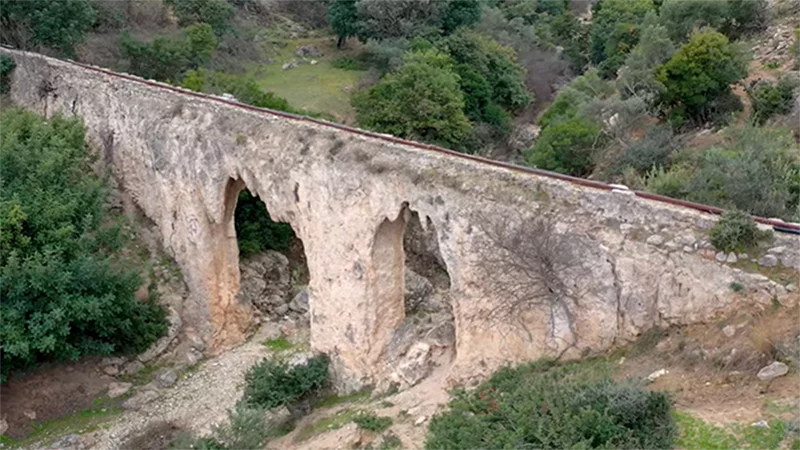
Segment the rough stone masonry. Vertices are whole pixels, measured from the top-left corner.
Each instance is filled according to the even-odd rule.
[[[11,95],[14,103],[48,116],[60,113],[83,118],[91,145],[98,150],[127,196],[159,227],[165,248],[180,265],[191,294],[183,308],[183,323],[199,331],[208,347],[219,351],[242,341],[251,322],[251,306],[237,302],[239,283],[238,254],[233,219],[238,192],[245,187],[265,201],[272,218],[289,223],[304,243],[310,277],[309,290],[313,349],[331,355],[339,389],[346,392],[387,378],[386,348],[404,316],[403,295],[404,270],[403,237],[406,220],[413,211],[434,228],[441,256],[449,273],[456,331],[456,357],[450,373],[455,381],[485,375],[502,364],[552,355],[572,357],[603,350],[632,338],[651,327],[707,321],[735,308],[797,302],[797,294],[763,275],[742,270],[732,261],[757,259],[765,255],[736,255],[719,259],[706,238],[716,216],[641,198],[624,191],[595,189],[544,176],[523,173],[298,118],[284,117],[154,83],[29,53],[1,49],[15,59]],[[800,246],[797,236],[774,236],[776,270],[797,270],[800,266]]]

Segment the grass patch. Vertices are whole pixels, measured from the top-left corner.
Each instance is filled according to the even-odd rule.
[[[340,411],[334,415],[321,419],[314,423],[306,426],[300,430],[294,438],[295,442],[302,442],[322,432],[338,429],[351,422],[359,414],[358,410],[348,408]]]
[[[371,389],[367,389],[362,391],[346,395],[338,395],[334,393],[325,396],[316,401],[312,406],[315,409],[329,408],[344,403],[360,403],[365,401],[370,398],[371,393]]]
[[[284,351],[292,349],[294,345],[284,336],[282,336],[277,338],[264,341],[263,345],[272,350],[277,351]]]
[[[161,367],[157,365],[146,365],[143,369],[138,372],[134,374],[129,374],[121,376],[120,379],[125,382],[129,382],[136,386],[140,386],[148,384],[153,381],[156,373]]]
[[[365,413],[357,416],[352,420],[363,430],[379,433],[386,430],[392,425],[393,421],[390,417],[384,417],[378,416],[373,413]]]
[[[697,449],[701,450],[746,449],[757,449],[764,450],[780,448],[786,434],[786,427],[783,421],[775,419],[768,421],[769,427],[758,427],[740,424],[731,424],[724,427],[705,423],[704,421],[689,414],[675,411],[673,416],[680,430],[679,438],[676,443],[678,447],[688,450]]]
[[[24,438],[16,440],[4,435],[0,437],[0,444],[7,448],[26,448],[35,443],[45,444],[61,436],[72,434],[83,434],[97,430],[99,426],[122,413],[123,409],[117,405],[113,400],[105,398],[94,399],[94,407],[76,412],[72,414],[34,424],[31,432]]]
[[[284,98],[293,106],[300,109],[328,114],[334,117],[337,121],[351,123],[356,115],[350,103],[350,95],[355,89],[358,81],[367,71],[338,68],[333,65],[334,61],[347,57],[355,60],[352,50],[337,50],[328,37],[286,40],[286,47],[274,46],[270,55],[274,61],[273,64],[252,66],[249,73],[257,82],[261,88]],[[302,45],[314,45],[323,52],[323,56],[313,58],[318,64],[302,64],[288,70],[283,70],[281,66],[294,60],[301,60],[295,54],[296,49]]]
[[[797,281],[797,272],[793,269],[780,265],[773,267],[763,267],[757,264],[757,262],[741,259],[735,263],[729,265],[749,273],[757,273],[766,276],[771,280],[779,284],[784,285]]]

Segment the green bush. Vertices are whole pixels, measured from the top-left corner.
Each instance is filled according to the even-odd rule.
[[[335,68],[346,70],[360,71],[367,70],[368,66],[361,60],[350,57],[341,57],[332,61],[331,66]]]
[[[22,1],[4,0],[0,2],[0,39],[5,43],[19,48],[35,50],[39,46],[55,49],[70,57],[75,57],[75,46],[82,42],[94,23],[96,14],[89,0],[61,0],[57,1],[43,0],[26,0]]]
[[[581,368],[581,363],[555,367],[549,363],[539,362],[515,368],[502,368],[491,379],[472,391],[456,390],[446,412],[436,415],[431,421],[425,449],[519,448],[524,449],[557,449],[626,448],[671,449],[678,433],[671,415],[671,401],[667,394],[648,391],[634,384],[620,384]]]
[[[234,75],[200,68],[196,70],[189,70],[181,82],[179,86],[195,91],[221,95],[225,93],[232,95],[240,102],[259,107],[295,113],[299,112],[290,106],[288,101],[270,92],[263,91],[254,79],[248,77]]]
[[[200,23],[207,23],[213,28],[215,35],[220,36],[231,28],[230,23],[235,14],[233,6],[227,0],[165,0],[164,3],[172,7],[173,10],[180,26],[184,27]]]
[[[613,73],[624,61],[624,56],[638,41],[637,30],[643,21],[647,13],[654,10],[653,0],[602,0],[594,5],[589,41],[591,59],[597,65],[610,58],[615,58],[618,65],[606,70],[606,73]]]
[[[407,53],[399,70],[384,77],[374,86],[353,96],[352,103],[357,113],[357,119],[360,126],[375,131],[401,137],[457,148],[470,136],[471,125],[464,113],[464,99],[459,84],[459,77],[453,72],[453,62],[449,56],[435,50]]]
[[[245,375],[245,386],[242,400],[246,405],[268,409],[292,404],[316,393],[324,386],[327,377],[329,361],[326,356],[320,355],[310,359],[304,364],[291,367],[285,361],[275,358],[266,358],[260,363],[252,367]]]
[[[390,427],[394,421],[389,417],[380,417],[372,413],[367,413],[356,416],[353,420],[361,429],[377,433],[382,432]]]
[[[759,230],[756,223],[744,212],[739,210],[727,210],[721,217],[714,226],[710,232],[710,240],[712,245],[717,249],[721,251],[727,252],[751,250],[756,247],[759,241],[767,239],[771,236],[771,232]]]
[[[217,46],[218,42],[213,33],[210,24],[196,24],[183,29],[180,36],[176,38],[169,38],[162,36],[157,37],[150,43],[139,42],[126,33],[121,36],[120,43],[123,56],[129,61],[129,72],[145,78],[171,82],[178,82],[188,70],[197,68],[208,62]]]
[[[47,121],[33,114],[14,109],[0,115],[0,248],[0,296],[3,318],[0,328],[0,348],[2,352],[2,379],[6,378],[10,373],[31,368],[44,361],[75,360],[85,355],[104,355],[141,352],[166,332],[165,311],[153,301],[136,301],[134,293],[142,283],[138,275],[120,255],[120,250],[128,238],[109,218],[105,204],[106,190],[102,182],[91,170],[84,142],[84,129],[78,121],[55,117]]]
[[[624,149],[622,156],[614,162],[613,175],[619,175],[628,167],[635,169],[639,174],[644,174],[655,167],[667,167],[670,155],[677,147],[673,132],[667,126],[654,126],[647,129],[644,136],[640,139],[634,142]]]
[[[9,56],[4,54],[0,54],[0,94],[4,94],[9,93],[10,89],[10,81],[11,73],[16,66],[16,62]]]
[[[693,34],[689,42],[681,47],[668,62],[659,68],[656,78],[665,88],[660,97],[666,106],[672,109],[671,114],[674,119],[700,121],[708,120],[732,108],[724,100],[732,96],[730,85],[735,83],[747,75],[747,59],[742,53],[739,47],[729,43],[725,36],[715,31],[706,31]]]
[[[601,146],[602,136],[600,126],[586,119],[574,118],[566,121],[558,122],[544,129],[526,158],[527,164],[531,166],[576,176],[584,176],[591,172],[593,165],[594,151]]]
[[[272,221],[264,202],[250,194],[246,189],[239,194],[235,215],[235,226],[240,254],[244,256],[266,250],[284,250],[288,248],[294,236],[293,230],[289,224]]]
[[[711,148],[701,153],[689,151],[675,153],[676,157],[682,157],[684,161],[666,171],[661,170],[650,174],[647,181],[648,189],[661,194],[716,206],[727,209],[739,209],[754,215],[795,220],[800,214],[800,163],[795,155],[792,134],[789,130],[748,127],[730,132],[729,139],[723,146]]]
[[[788,77],[783,77],[775,84],[768,82],[760,82],[753,89],[748,89],[748,93],[753,109],[753,118],[758,124],[762,124],[775,115],[781,115],[790,113],[794,105],[795,90],[798,85],[794,80]]]
[[[686,40],[694,29],[705,27],[720,29],[726,22],[728,15],[727,1],[723,0],[716,1],[696,0],[664,0],[659,10],[659,16],[662,23],[668,31],[671,38],[678,45]]]

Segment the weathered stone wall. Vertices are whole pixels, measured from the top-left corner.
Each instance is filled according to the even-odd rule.
[[[783,302],[797,301],[795,295],[761,274],[751,274],[717,258],[706,242],[715,216],[637,197],[628,193],[594,189],[546,177],[527,174],[306,121],[248,109],[40,56],[4,50],[19,64],[13,74],[11,96],[16,103],[49,116],[58,113],[82,117],[87,127],[89,140],[99,149],[124,189],[161,230],[165,247],[180,265],[191,294],[182,321],[202,333],[209,348],[222,349],[242,340],[251,321],[250,306],[238,303],[239,271],[233,216],[237,194],[245,186],[264,200],[273,219],[289,222],[304,244],[310,276],[309,287],[313,349],[331,354],[340,389],[351,389],[386,378],[386,348],[403,319],[403,232],[410,210],[419,214],[421,224],[431,223],[436,231],[439,251],[449,273],[457,342],[453,376],[460,379],[484,375],[501,364],[563,353],[569,356],[606,349],[651,327],[707,321],[733,308],[770,304],[773,297]],[[555,229],[565,239],[578,262],[563,274],[570,289],[581,294],[556,308],[532,307],[517,316],[515,323],[492,321],[490,313],[505,301],[491,287],[484,272],[487,253],[480,225],[484,222],[515,223],[533,219],[547,211],[558,217]],[[786,247],[782,264],[799,266],[796,237],[782,236],[772,246]],[[771,270],[788,270],[780,264]]]

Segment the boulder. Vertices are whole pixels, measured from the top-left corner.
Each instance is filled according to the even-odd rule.
[[[132,383],[116,382],[112,382],[108,384],[107,396],[110,398],[116,398],[121,396],[129,392],[132,387]]]
[[[304,286],[293,298],[289,304],[289,309],[295,312],[303,314],[307,313],[309,310],[309,296],[308,287]]]
[[[433,298],[435,291],[430,281],[411,270],[406,268],[405,272],[404,293],[405,310],[412,312],[421,309],[436,309],[437,303]]]
[[[309,57],[319,57],[323,55],[314,45],[303,45],[297,49],[296,54],[297,56],[302,58]]]
[[[138,360],[134,360],[124,366],[123,365],[122,374],[127,375],[133,375],[144,369],[144,364]]]
[[[764,367],[757,373],[757,377],[762,381],[768,381],[781,376],[785,375],[788,371],[788,367],[786,364],[776,361]]]
[[[125,409],[137,410],[142,408],[145,405],[151,402],[159,397],[161,395],[155,390],[145,390],[140,392],[122,403],[122,407]]]
[[[424,342],[417,342],[409,348],[405,355],[396,366],[395,372],[400,379],[409,386],[413,386],[426,377],[430,372],[432,365],[430,358],[430,345]]]
[[[778,262],[778,258],[775,255],[771,254],[767,254],[758,260],[758,264],[761,266],[766,267],[773,267],[777,266]]]
[[[250,303],[267,316],[274,317],[285,314],[288,309],[286,306],[289,301],[289,297],[291,285],[291,273],[288,259],[281,253],[272,250],[252,255],[240,262],[240,287],[239,298],[244,303]]]
[[[176,382],[178,377],[177,372],[173,369],[161,369],[156,373],[155,377],[155,381],[158,387],[162,388],[166,388],[172,386]]]

